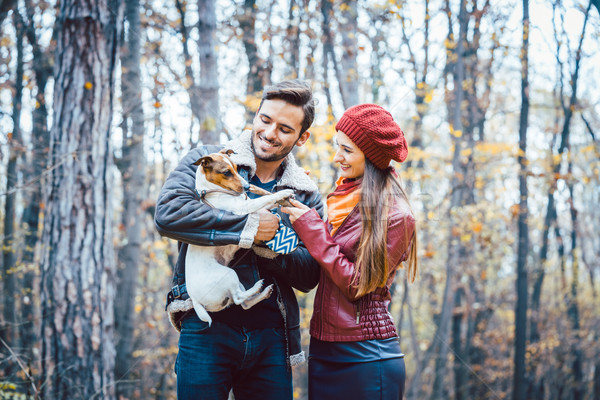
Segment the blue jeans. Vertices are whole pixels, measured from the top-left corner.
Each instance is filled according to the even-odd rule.
[[[292,379],[291,371],[287,367],[284,328],[272,328],[248,330],[216,321],[209,327],[207,323],[199,319],[193,312],[183,320],[179,343],[179,351],[175,365],[175,371],[177,375],[177,400],[197,399],[218,400],[226,400],[232,388],[236,400],[261,399],[284,400],[293,398]]]

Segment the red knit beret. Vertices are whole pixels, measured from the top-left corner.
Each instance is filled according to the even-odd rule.
[[[391,114],[383,108],[374,104],[361,104],[347,109],[336,125],[335,130],[344,132],[361,150],[367,159],[373,163],[378,169],[384,169],[388,167],[392,159],[399,162],[403,162],[406,158],[408,153],[408,147],[402,130],[393,119]]]

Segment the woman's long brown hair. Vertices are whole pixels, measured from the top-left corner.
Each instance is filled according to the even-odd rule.
[[[358,287],[358,297],[367,294],[379,287],[385,286],[390,270],[387,253],[388,216],[391,207],[395,205],[398,200],[404,200],[410,208],[408,198],[399,181],[389,169],[385,170],[378,169],[369,161],[365,159],[365,170],[362,185],[359,207],[362,223],[362,232],[355,263],[357,269],[354,282]],[[407,274],[410,282],[415,281],[418,265],[417,254],[417,238],[416,229],[410,241],[409,253],[406,260],[408,265]]]

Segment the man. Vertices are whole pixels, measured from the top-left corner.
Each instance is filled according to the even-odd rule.
[[[279,226],[279,219],[268,209],[243,217],[205,205],[194,193],[196,167],[192,164],[201,157],[224,148],[236,151],[230,156],[237,165],[241,176],[250,183],[270,191],[293,189],[297,200],[322,212],[321,197],[314,183],[295,162],[291,152],[295,146],[302,146],[310,136],[308,129],[314,118],[314,102],[310,86],[303,81],[291,80],[266,88],[253,122],[253,128],[223,146],[203,146],[191,151],[170,175],[160,193],[156,208],[155,223],[160,234],[179,241],[179,256],[174,270],[173,287],[167,297],[167,310],[174,326],[180,331],[179,350],[175,366],[178,399],[227,399],[232,388],[236,399],[293,399],[291,367],[305,359],[300,345],[299,308],[292,287],[306,292],[315,287],[319,279],[319,267],[301,243],[295,251],[285,255],[277,255],[260,244],[273,238]],[[272,296],[247,310],[235,305],[216,313],[210,313],[213,322],[211,326],[199,319],[185,290],[185,257],[188,244],[205,245],[237,244],[241,247],[230,264],[247,289],[260,279],[264,279],[264,285],[275,284]],[[286,225],[290,225],[288,215],[279,214]]]

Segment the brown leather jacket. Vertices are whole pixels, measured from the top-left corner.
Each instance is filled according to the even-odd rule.
[[[359,242],[362,228],[359,209],[355,207],[332,237],[329,233],[331,225],[324,223],[314,209],[309,211],[295,221],[293,226],[308,250],[321,267],[320,279],[314,303],[314,310],[310,325],[310,335],[318,340],[343,342],[398,337],[396,328],[388,309],[391,300],[390,288],[400,262],[406,260],[415,229],[415,220],[407,204],[399,200],[395,207],[391,209],[388,222],[387,246],[390,271],[386,286],[361,297],[357,297],[357,287],[351,283],[355,274],[355,257]]]

